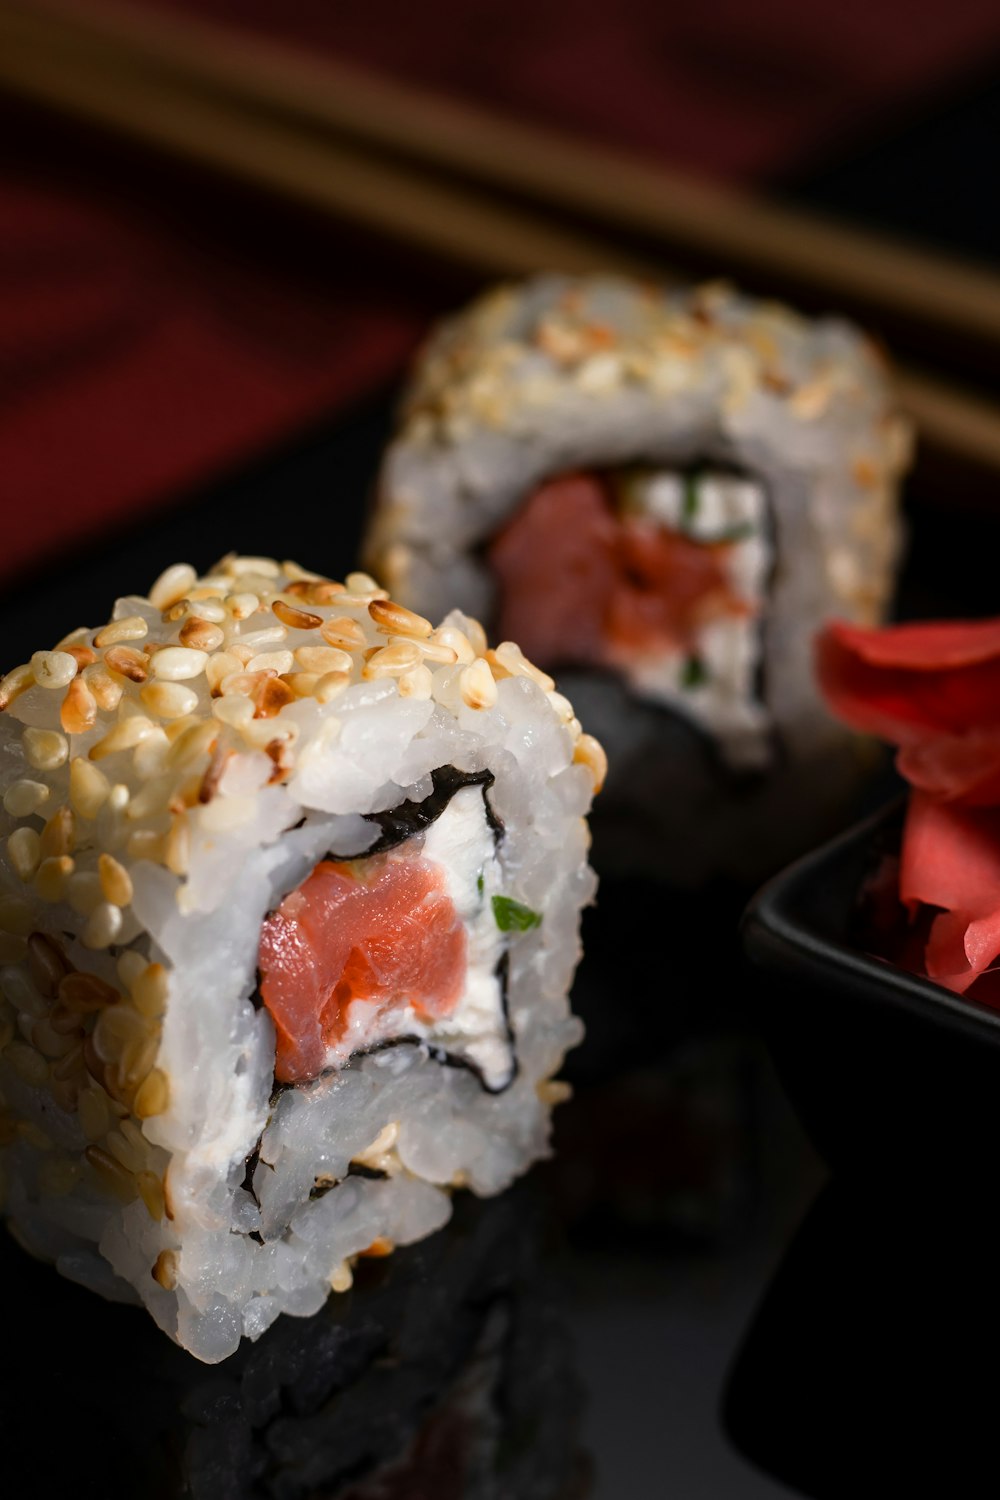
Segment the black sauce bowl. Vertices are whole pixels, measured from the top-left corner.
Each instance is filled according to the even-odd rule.
[[[899,1177],[934,1180],[935,1189],[976,1179],[983,1191],[982,1168],[994,1171],[1000,1122],[1000,1014],[864,952],[854,939],[859,893],[882,855],[898,847],[905,803],[900,799],[789,868],[762,888],[743,915],[742,940],[750,968],[749,998],[783,1084],[810,1138],[831,1166],[877,1174],[887,1183]]]

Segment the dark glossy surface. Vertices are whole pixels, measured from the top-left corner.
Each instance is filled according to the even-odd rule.
[[[829,1162],[856,1172],[945,1178],[978,1171],[990,1157],[997,1127],[1000,1087],[1000,1014],[865,952],[858,934],[858,898],[863,884],[885,854],[897,851],[903,805],[897,802],[782,873],[756,896],[743,920],[744,943],[755,972],[754,1007],[783,1083],[813,1141]]]

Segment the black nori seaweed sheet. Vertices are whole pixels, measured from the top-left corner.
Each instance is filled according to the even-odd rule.
[[[457,792],[469,786],[482,786],[487,821],[497,841],[503,836],[504,828],[486,793],[496,780],[494,774],[488,769],[477,772],[463,772],[452,766],[445,766],[431,772],[433,791],[419,802],[405,801],[395,808],[380,813],[365,815],[365,820],[377,826],[382,832],[374,844],[354,854],[330,854],[326,857],[339,863],[363,859],[395,848],[426,829],[442,815]]]

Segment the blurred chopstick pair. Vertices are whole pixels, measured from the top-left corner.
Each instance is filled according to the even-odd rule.
[[[0,86],[32,99],[488,275],[518,275],[546,267],[578,272],[609,268],[675,280],[678,260],[689,274],[736,273],[757,289],[845,310],[887,331],[898,346],[975,369],[995,368],[1000,342],[1000,277],[724,188],[711,186],[614,153],[447,101],[190,17],[96,0],[0,0]],[[905,366],[898,378],[903,401],[930,444],[988,470],[1000,470],[1000,405]]]

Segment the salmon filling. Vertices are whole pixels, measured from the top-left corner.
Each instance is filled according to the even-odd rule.
[[[540,486],[490,545],[489,560],[500,586],[500,634],[517,642],[529,657],[546,665],[616,664],[624,654],[660,652],[693,653],[701,631],[715,620],[752,615],[754,607],[733,590],[728,564],[735,542],[698,540],[645,514],[617,514],[611,484],[595,474],[575,474],[557,477]]]
[[[277,1037],[275,1077],[281,1083],[297,1083],[316,1077],[326,1065],[328,1051],[357,1026],[359,1038],[389,1012],[410,1008],[419,1021],[433,1022],[452,1014],[463,993],[467,964],[467,935],[439,867],[415,853],[394,853],[365,862],[364,867],[323,860],[263,923],[258,957],[261,997],[274,1022]]]

